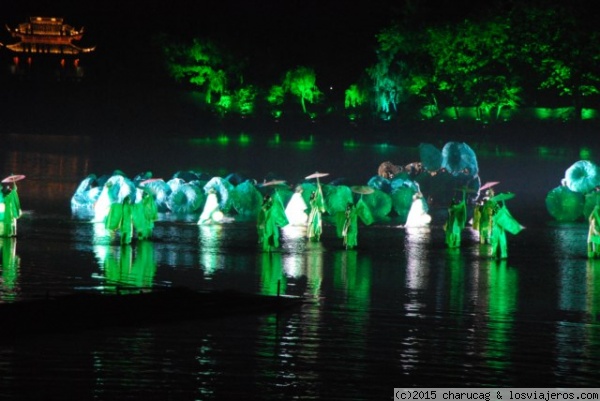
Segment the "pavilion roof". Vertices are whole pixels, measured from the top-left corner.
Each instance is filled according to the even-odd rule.
[[[83,28],[77,29],[70,25],[64,24],[62,18],[50,17],[30,17],[28,22],[21,23],[15,28],[6,27],[13,38],[18,38],[20,42],[4,46],[14,52],[25,53],[75,54],[84,53],[88,53],[94,51],[96,47],[80,47],[71,42],[81,40],[83,33]]]

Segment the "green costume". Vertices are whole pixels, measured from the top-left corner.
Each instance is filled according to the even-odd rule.
[[[489,200],[485,200],[480,210],[481,210],[480,216],[478,220],[478,225],[480,237],[480,244],[490,244],[493,230],[493,226],[494,222],[493,216],[497,205],[497,202],[487,199]]]
[[[283,227],[288,224],[288,220],[285,214],[285,209],[282,201],[278,193],[276,191],[273,197],[266,195],[258,215],[257,223],[257,227],[259,242],[265,251],[269,251],[273,248],[276,248],[280,246],[279,239],[280,235],[279,231],[279,227]]]
[[[20,264],[20,259],[16,252],[16,238],[12,237],[13,238],[6,238],[0,239],[1,257],[2,255],[0,266],[1,277],[0,284],[0,296],[3,301],[13,301],[17,295],[17,291],[14,290],[18,283],[18,275]]]
[[[490,240],[491,248],[491,257],[496,258],[503,259],[507,258],[507,241],[506,232],[508,232],[515,235],[519,233],[523,228],[517,220],[512,216],[503,201],[501,206],[499,203],[495,209],[494,208],[492,227]]]
[[[321,187],[318,183],[317,190],[311,194],[310,202],[310,211],[308,219],[307,236],[309,240],[319,241],[322,233],[322,213],[325,212],[325,205],[324,198]]]
[[[473,210],[472,228],[475,230],[479,232],[480,228],[481,217],[481,213],[483,204],[479,202],[477,202]]]
[[[446,237],[445,242],[449,248],[459,248],[461,241],[461,233],[466,224],[467,213],[465,196],[463,192],[463,198],[461,202],[457,202],[453,200],[453,202],[448,209],[448,219],[444,226]]]
[[[507,258],[507,241],[505,229],[501,226],[495,223],[492,227],[490,239],[491,251],[491,257],[497,259],[503,259]]]
[[[588,218],[589,222],[589,228],[587,242],[587,250],[589,258],[600,258],[600,206],[596,205]]]
[[[4,209],[2,223],[3,226],[0,233],[3,237],[15,237],[17,234],[17,220],[22,214],[19,197],[18,195],[16,185],[12,190],[9,186],[5,186],[2,190],[3,197],[2,202]]]
[[[144,189],[142,192],[142,198],[140,202],[136,202],[133,206],[133,221],[134,227],[138,234],[138,238],[142,240],[149,239],[152,237],[154,223],[158,216],[157,206],[152,195]]]
[[[129,196],[126,196],[122,203],[115,202],[110,205],[110,209],[105,221],[105,225],[108,230],[113,231],[120,230],[120,244],[130,244],[133,236],[133,207]]]
[[[369,226],[374,220],[370,209],[361,197],[356,205],[349,203],[345,212],[337,214],[336,225],[338,236],[343,238],[343,244],[346,249],[352,249],[357,246],[358,224],[359,217],[363,223]]]

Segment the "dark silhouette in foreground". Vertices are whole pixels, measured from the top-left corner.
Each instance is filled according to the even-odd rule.
[[[305,301],[301,298],[278,295],[274,296],[251,294],[230,290],[207,292],[201,292],[181,287],[155,290],[131,289],[111,294],[92,292],[84,292],[41,299],[22,301],[0,305],[0,318],[4,323],[0,336],[4,339],[19,339],[24,337],[39,336],[49,333],[64,333],[79,330],[88,330],[101,329],[106,327],[156,325],[199,319],[217,318],[238,315],[280,313],[300,305]]]

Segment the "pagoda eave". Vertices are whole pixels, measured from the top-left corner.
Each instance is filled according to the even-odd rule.
[[[46,54],[69,55],[74,55],[90,53],[94,51],[95,47],[84,48],[78,47],[72,44],[53,46],[38,47],[34,46],[24,46],[22,42],[14,44],[6,45],[5,47],[10,50],[16,53],[35,54]]]
[[[82,39],[83,35],[79,34],[71,36],[67,35],[34,35],[36,36],[21,34],[23,33],[11,31],[11,36],[14,38],[19,39],[23,42],[28,43],[69,43],[72,41],[78,41]]]

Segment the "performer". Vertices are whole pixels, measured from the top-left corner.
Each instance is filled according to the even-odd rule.
[[[106,228],[112,232],[119,230],[120,232],[120,243],[123,245],[131,244],[133,233],[133,213],[130,195],[128,195],[124,198],[122,203],[115,202],[110,205],[110,209],[105,221]]]
[[[446,243],[449,248],[459,248],[461,241],[461,233],[465,226],[467,213],[466,204],[466,191],[463,191],[463,196],[462,201],[458,202],[456,199],[452,199],[451,205],[448,209],[448,219],[444,225],[444,229],[446,233]]]
[[[158,217],[158,212],[155,200],[152,195],[147,189],[137,189],[141,195],[141,199],[133,205],[133,219],[134,227],[138,234],[138,238],[141,240],[152,239],[154,224]]]
[[[497,203],[492,216],[490,243],[491,247],[491,257],[495,259],[504,259],[508,257],[506,232],[516,235],[524,228],[509,212],[504,201],[501,203]]]
[[[310,211],[308,219],[307,236],[309,240],[319,241],[322,233],[322,213],[325,212],[325,206],[324,199],[321,187],[319,183],[317,183],[317,189],[311,193],[309,202],[310,206]]]
[[[480,200],[476,201],[473,210],[473,216],[471,222],[472,228],[478,232],[479,232],[480,223],[481,219],[481,212],[483,204]]]
[[[489,241],[491,248],[491,252],[490,256],[494,259],[506,259],[508,255],[507,254],[507,243],[506,232],[503,226],[499,224],[494,224],[493,219],[496,212],[497,214],[497,210],[491,213],[491,221],[492,219]]]
[[[4,207],[2,223],[3,225],[2,230],[0,230],[0,234],[4,237],[15,237],[17,234],[17,219],[21,217],[22,213],[19,196],[18,197],[17,188],[15,183],[4,183],[2,189],[2,204]]]
[[[293,195],[292,196],[285,209],[285,213],[290,225],[295,226],[301,226],[306,227],[308,220],[308,216],[306,212],[308,208],[302,196],[303,190],[301,186],[297,186]]]
[[[406,220],[405,227],[418,227],[427,226],[431,221],[431,216],[427,212],[427,204],[422,194],[419,189],[413,196],[413,201]]]
[[[199,219],[198,224],[208,224],[219,221],[222,216],[219,209],[219,204],[215,188],[210,188],[208,192],[206,200],[203,211]]]
[[[7,301],[14,298],[16,294],[15,287],[17,287],[20,264],[20,258],[16,253],[16,248],[17,240],[14,236],[9,238],[4,238],[0,239],[1,258],[0,263],[0,270],[1,274],[0,281],[0,288],[2,288],[0,298],[5,301]]]
[[[283,227],[288,224],[288,220],[286,216],[282,201],[277,192],[276,191],[273,197],[268,194],[264,196],[262,205],[258,215],[257,223],[257,227],[259,242],[262,246],[264,251],[270,251],[274,248],[278,248],[280,244],[279,239],[280,235],[279,231],[279,227]]]
[[[338,213],[337,228],[338,236],[343,238],[343,244],[346,249],[352,249],[357,246],[358,226],[358,221],[359,217],[364,224],[369,225],[373,222],[373,216],[368,206],[361,197],[356,205],[352,203],[348,203],[345,213]]]
[[[492,189],[489,189],[483,199],[482,205],[479,211],[478,224],[477,224],[480,236],[480,244],[490,244],[490,240],[492,233],[494,220],[493,215],[497,207],[497,202],[492,199],[494,193]]]
[[[589,228],[587,242],[587,248],[588,258],[600,258],[600,206],[596,205],[590,215],[588,219],[589,223]]]

